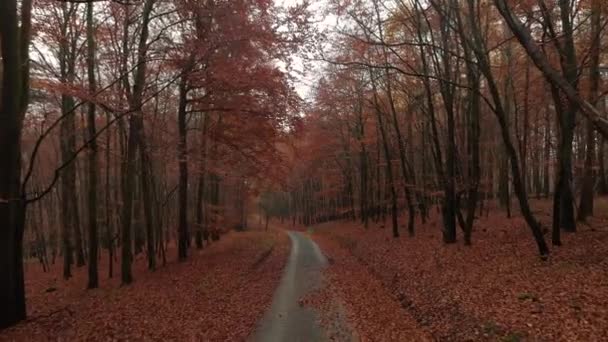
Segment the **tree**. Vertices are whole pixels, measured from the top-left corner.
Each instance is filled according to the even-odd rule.
[[[143,127],[142,110],[145,83],[148,45],[149,24],[152,11],[155,0],[146,0],[142,10],[142,17],[141,32],[139,38],[137,49],[137,59],[134,78],[134,82],[132,91],[129,95],[129,126],[126,158],[125,183],[123,191],[122,226],[122,247],[121,270],[121,279],[123,284],[127,284],[131,283],[133,279],[131,270],[132,256],[131,245],[132,243],[131,234],[133,202],[133,192],[135,179],[136,155],[138,149],[143,149],[142,142]],[[125,25],[124,30],[128,33],[128,25]],[[125,21],[128,23],[129,17],[127,13]],[[129,52],[125,49],[125,59]],[[143,205],[150,206],[149,201]]]
[[[24,231],[26,208],[25,195],[21,188],[21,143],[22,125],[28,101],[29,85],[29,49],[31,8],[32,4],[30,0],[22,1],[19,14],[16,0],[9,0],[0,2],[0,38],[2,61],[2,67],[0,71],[2,78],[0,109],[0,237],[0,274],[3,280],[0,285],[0,304],[3,308],[0,313],[0,328],[5,328],[25,318],[26,314],[22,240]]]
[[[608,137],[608,119],[605,119],[600,111],[590,103],[584,100],[574,87],[569,83],[567,79],[556,70],[548,61],[546,56],[535,42],[530,34],[523,25],[520,19],[515,16],[504,0],[494,0],[495,5],[514,35],[525,49],[528,54],[537,67],[541,70],[550,83],[559,88],[568,99],[578,105],[586,118],[591,121],[596,129],[604,138]]]
[[[95,112],[96,108],[94,103],[90,102],[88,106],[87,119],[89,145],[88,160],[88,218],[89,257],[88,264],[88,288],[98,288],[98,271],[97,266],[99,241],[98,240],[97,217],[97,206],[98,158],[98,151],[96,139],[96,116]],[[87,74],[89,86],[89,91],[92,95],[96,92],[95,69],[95,48],[93,15],[94,3],[88,3],[86,16],[87,26]]]
[[[179,172],[179,187],[178,191],[179,203],[178,247],[178,260],[182,261],[187,258],[187,250],[189,246],[188,225],[188,221],[187,217],[188,211],[188,164],[187,141],[186,113],[187,97],[188,92],[186,75],[184,75],[181,80],[179,86],[178,128],[179,136],[178,144]]]
[[[110,262],[109,277],[113,275],[114,248],[122,247],[121,274],[123,285],[132,282],[131,265],[134,255],[145,251],[149,269],[155,270],[157,257],[165,258],[166,246],[173,235],[170,230],[180,219],[189,215],[187,201],[175,201],[175,193],[185,194],[189,187],[178,189],[180,177],[173,171],[180,167],[187,174],[192,165],[201,166],[200,201],[198,223],[206,228],[213,217],[214,239],[218,239],[232,201],[239,206],[241,223],[245,222],[248,196],[263,177],[277,181],[288,169],[281,163],[285,157],[278,146],[285,146],[298,120],[296,115],[300,102],[285,71],[277,67],[277,60],[288,64],[291,52],[297,50],[303,38],[301,29],[307,25],[305,5],[281,10],[268,1],[241,0],[232,2],[178,0],[161,3],[151,0],[140,3],[105,2],[103,6],[73,2],[41,1],[31,12],[31,0],[11,1],[1,3],[0,41],[2,45],[2,88],[0,141],[3,161],[0,171],[0,212],[1,232],[0,273],[2,277],[0,326],[5,327],[25,318],[23,260],[35,254],[46,271],[46,244],[48,235],[54,262],[56,255],[56,230],[61,230],[65,278],[71,277],[73,260],[81,266],[88,256],[88,288],[100,286],[97,263],[105,246]],[[195,127],[199,115],[205,117],[202,144],[188,142],[187,132]],[[24,254],[23,238],[26,223],[33,228]],[[32,52],[32,102],[29,97],[30,48]],[[180,137],[180,158],[175,158],[174,140]],[[201,155],[201,163],[188,163],[185,158]],[[190,238],[187,232],[181,235],[182,246],[189,245]],[[26,206],[35,201],[32,216],[26,217]],[[183,64],[190,56],[193,64],[184,72]],[[179,100],[180,79],[187,90]],[[100,232],[98,220],[103,216],[105,230]],[[284,30],[281,25],[286,22],[298,23]],[[105,152],[105,158],[99,158],[99,151]],[[30,45],[30,30],[35,34]],[[54,152],[60,150],[60,159]]]
[[[591,121],[588,121],[586,128],[586,144],[583,177],[583,183],[580,196],[578,215],[578,220],[585,221],[588,216],[593,215],[594,201],[594,176],[593,167],[595,156],[596,146],[595,130]],[[590,40],[591,44],[590,51],[590,57],[589,76],[590,88],[589,101],[594,107],[598,106],[600,99],[599,93],[600,77],[601,77],[599,68],[600,64],[601,20],[601,3],[597,0],[591,1],[591,29]],[[602,150],[602,145],[600,144],[598,149]],[[603,164],[603,159],[599,161]]]

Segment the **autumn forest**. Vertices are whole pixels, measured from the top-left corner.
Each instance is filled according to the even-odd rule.
[[[308,341],[603,341],[608,337],[608,3],[600,0],[0,0],[0,341],[77,340]]]

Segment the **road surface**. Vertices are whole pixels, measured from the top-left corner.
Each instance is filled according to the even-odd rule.
[[[288,231],[292,246],[290,256],[284,271],[283,277],[274,296],[272,306],[260,322],[256,331],[253,336],[252,341],[270,341],[274,342],[287,341],[291,342],[304,341],[324,341],[328,340],[327,336],[335,333],[328,333],[318,322],[318,313],[312,308],[300,305],[298,301],[309,293],[322,287],[323,283],[322,270],[327,265],[327,261],[317,245],[304,233]],[[332,330],[341,325],[340,322],[332,323]]]

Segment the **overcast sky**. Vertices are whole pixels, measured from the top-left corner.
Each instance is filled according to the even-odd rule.
[[[321,62],[308,62],[306,69],[303,62],[299,56],[294,56],[294,65],[291,67],[296,70],[292,74],[298,81],[295,86],[298,93],[304,100],[310,100],[312,87],[313,87],[323,66]],[[311,4],[311,9],[314,13],[314,20],[319,22],[318,25],[320,29],[325,30],[330,29],[335,23],[335,17],[326,15],[325,10],[327,0],[308,0]],[[292,6],[303,2],[301,0],[274,0],[277,5],[284,6]]]

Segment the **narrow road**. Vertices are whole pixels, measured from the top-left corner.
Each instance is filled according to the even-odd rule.
[[[274,296],[272,306],[260,322],[252,341],[270,341],[274,342],[283,341],[323,341],[327,339],[324,329],[318,322],[318,313],[311,308],[299,305],[298,300],[310,292],[323,286],[321,270],[326,266],[327,261],[316,244],[302,232],[288,232],[292,244],[291,253],[280,284]]]

